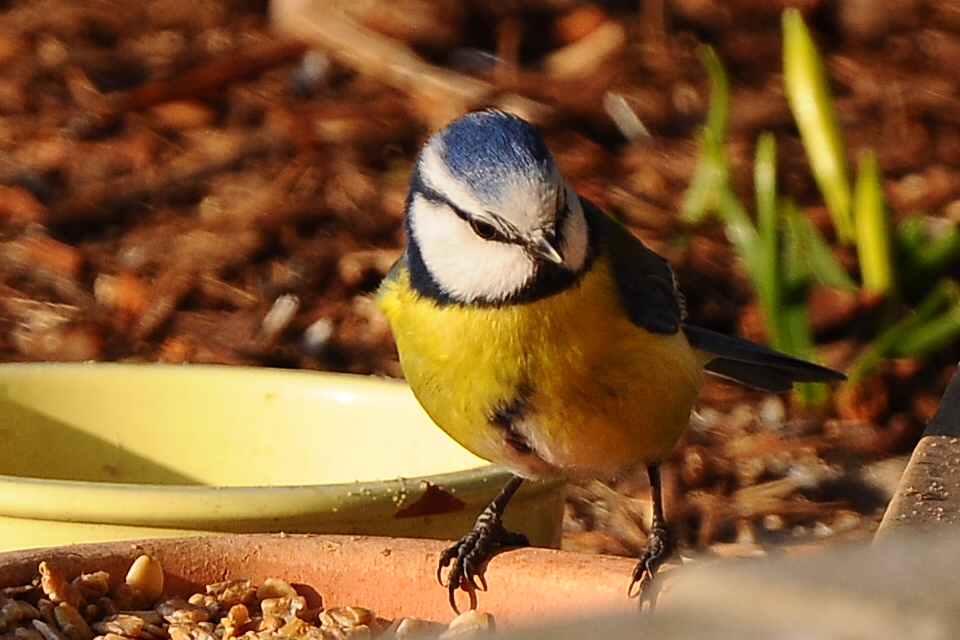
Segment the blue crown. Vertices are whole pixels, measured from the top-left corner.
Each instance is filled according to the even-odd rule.
[[[507,182],[515,182],[519,176],[535,183],[550,183],[554,164],[554,159],[544,140],[533,126],[521,118],[496,110],[488,110],[468,114],[453,122],[439,134],[443,146],[441,151],[442,157],[454,177],[459,178],[480,196],[497,196]]]

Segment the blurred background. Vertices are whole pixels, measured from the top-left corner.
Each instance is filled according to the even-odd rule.
[[[674,264],[692,323],[758,340],[851,373],[851,381],[833,393],[810,387],[780,398],[710,381],[698,405],[698,415],[665,469],[667,510],[687,555],[757,555],[869,538],[960,355],[960,174],[960,2],[924,0],[648,0],[640,2],[559,0],[230,1],[8,0],[0,2],[0,361],[87,361],[212,363],[402,376],[385,322],[374,309],[371,295],[402,249],[402,213],[407,181],[417,149],[431,132],[467,110],[495,106],[519,113],[540,127],[574,188],[614,215]],[[637,555],[650,505],[644,472],[632,477],[571,487],[564,527],[566,549]]]

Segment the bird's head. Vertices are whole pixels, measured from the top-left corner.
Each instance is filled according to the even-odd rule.
[[[536,288],[539,281],[571,280],[586,264],[588,253],[588,229],[580,200],[560,172],[545,142],[532,125],[520,118],[500,111],[490,110],[465,115],[431,137],[419,155],[405,206],[409,253],[422,273],[439,295],[463,303],[502,303],[518,298]]]

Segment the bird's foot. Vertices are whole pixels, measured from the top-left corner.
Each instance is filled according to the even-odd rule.
[[[629,597],[639,597],[639,605],[642,610],[644,602],[649,602],[652,609],[655,605],[658,588],[654,588],[655,580],[658,569],[674,554],[674,544],[666,525],[662,522],[654,522],[648,534],[646,547],[638,563],[634,569],[628,591]]]
[[[500,550],[510,547],[521,547],[531,545],[525,535],[508,531],[504,527],[499,516],[488,509],[482,513],[471,531],[464,536],[455,544],[444,551],[440,558],[437,573],[438,581],[443,584],[442,572],[447,566],[452,564],[446,578],[449,601],[455,612],[460,613],[456,600],[456,592],[458,588],[467,593],[470,600],[470,610],[477,607],[476,590],[486,590],[487,586],[482,573],[486,562]]]

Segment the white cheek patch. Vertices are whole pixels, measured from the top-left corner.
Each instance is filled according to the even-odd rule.
[[[485,240],[476,235],[468,223],[460,218],[444,204],[432,202],[417,193],[411,203],[408,214],[412,231],[426,267],[442,289],[452,297],[465,302],[471,302],[479,299],[502,300],[519,291],[531,281],[535,272],[535,264],[523,249],[517,245]]]

